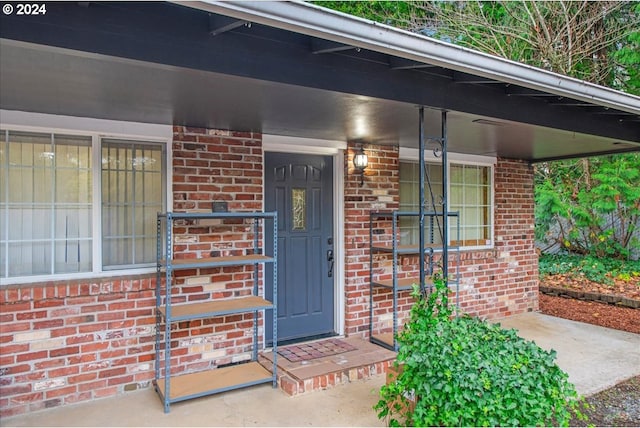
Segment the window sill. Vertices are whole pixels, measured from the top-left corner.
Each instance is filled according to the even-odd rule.
[[[94,280],[120,277],[143,276],[148,276],[156,273],[156,267],[150,268],[145,268],[105,271],[97,273],[93,272],[68,274],[48,275],[31,276],[27,277],[4,278],[0,279],[0,287],[3,288],[10,286],[31,285],[33,284],[48,283],[73,282],[87,280]]]

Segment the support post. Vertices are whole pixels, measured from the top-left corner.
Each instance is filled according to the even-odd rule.
[[[442,234],[443,241],[442,268],[443,278],[446,282],[448,279],[448,251],[449,247],[448,218],[448,186],[447,143],[447,111],[441,111],[441,119],[442,169],[443,193],[442,210],[443,208],[443,230]]]
[[[424,228],[425,198],[424,190],[425,182],[425,157],[424,153],[425,149],[424,128],[424,107],[420,105],[419,112],[419,212],[419,256],[420,260],[419,267],[419,276],[421,294],[426,295],[425,277],[424,258],[425,238]]]

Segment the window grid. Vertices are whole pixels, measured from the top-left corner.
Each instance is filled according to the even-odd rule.
[[[465,247],[485,246],[491,245],[492,227],[491,167],[484,165],[474,165],[450,163],[449,200],[449,211],[460,211],[460,242],[455,242]],[[418,195],[419,187],[419,163],[414,161],[400,161],[400,210],[407,211],[417,211],[419,207]],[[419,238],[419,222],[417,218],[404,218],[400,220],[401,236],[401,243],[405,245],[416,245]],[[426,171],[430,174],[434,196],[437,203],[442,194],[442,168],[440,164],[434,163],[425,163]],[[425,234],[427,243],[441,243],[438,221],[442,224],[442,218],[426,217],[425,222]],[[427,187],[425,191],[426,211],[433,211],[431,196]],[[436,203],[436,209],[441,211],[441,204]]]
[[[461,218],[461,246],[482,246],[491,244],[491,185],[489,177],[489,168],[485,166],[460,164],[452,164],[450,168],[451,172],[451,180],[450,189],[451,200],[450,207],[451,211],[459,211]]]
[[[161,146],[141,142],[106,139],[102,141],[102,252],[103,266],[105,270],[134,266],[154,266],[156,256],[154,244],[156,237],[155,216],[158,211],[162,211],[162,179],[163,167]]]
[[[400,171],[400,201],[399,208],[403,211],[419,211],[419,163],[414,161],[408,162],[402,161]],[[436,163],[425,163],[425,173],[429,176],[432,187],[432,192],[430,192],[428,186],[425,187],[425,210],[430,212],[442,210],[442,194],[443,196],[442,170],[440,165]],[[419,219],[416,217],[401,217],[399,222],[400,224],[400,242],[404,245],[415,245],[419,240]],[[438,223],[442,226],[442,217],[437,218],[430,216],[425,218],[425,234],[427,243],[434,243],[438,244],[442,242],[440,229]]]
[[[22,279],[60,275],[83,276],[118,269],[145,268],[155,265],[156,249],[156,212],[164,210],[166,182],[165,143],[117,138],[100,138],[94,134],[70,135],[52,132],[12,130],[3,127],[0,131],[0,278]],[[118,148],[129,166],[113,173],[121,180],[110,187],[112,193],[102,202],[103,168],[93,168],[102,162],[102,146]],[[103,219],[112,217],[100,213],[111,201],[126,217],[114,217],[110,224],[117,233],[102,239]],[[100,254],[106,247],[115,246],[119,258],[111,265],[104,263]],[[120,251],[123,244],[128,251]]]
[[[80,272],[90,272],[92,268],[91,255],[91,142],[91,138],[48,133],[3,131],[0,153],[0,210],[4,226],[0,232],[0,277],[9,277]],[[61,187],[73,188],[75,192],[61,191]]]

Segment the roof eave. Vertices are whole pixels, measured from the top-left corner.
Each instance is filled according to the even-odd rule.
[[[368,20],[302,2],[260,1],[218,1],[204,0],[198,1],[175,2],[182,5],[255,23],[287,30],[344,44],[443,67],[556,95],[640,115],[640,97],[628,94],[584,81],[448,43]]]

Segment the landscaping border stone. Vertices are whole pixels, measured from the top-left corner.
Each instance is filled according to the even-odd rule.
[[[633,299],[623,296],[590,292],[587,292],[565,288],[552,287],[540,285],[539,288],[540,292],[549,295],[576,299],[603,303],[621,306],[636,309],[640,309],[640,300]]]

